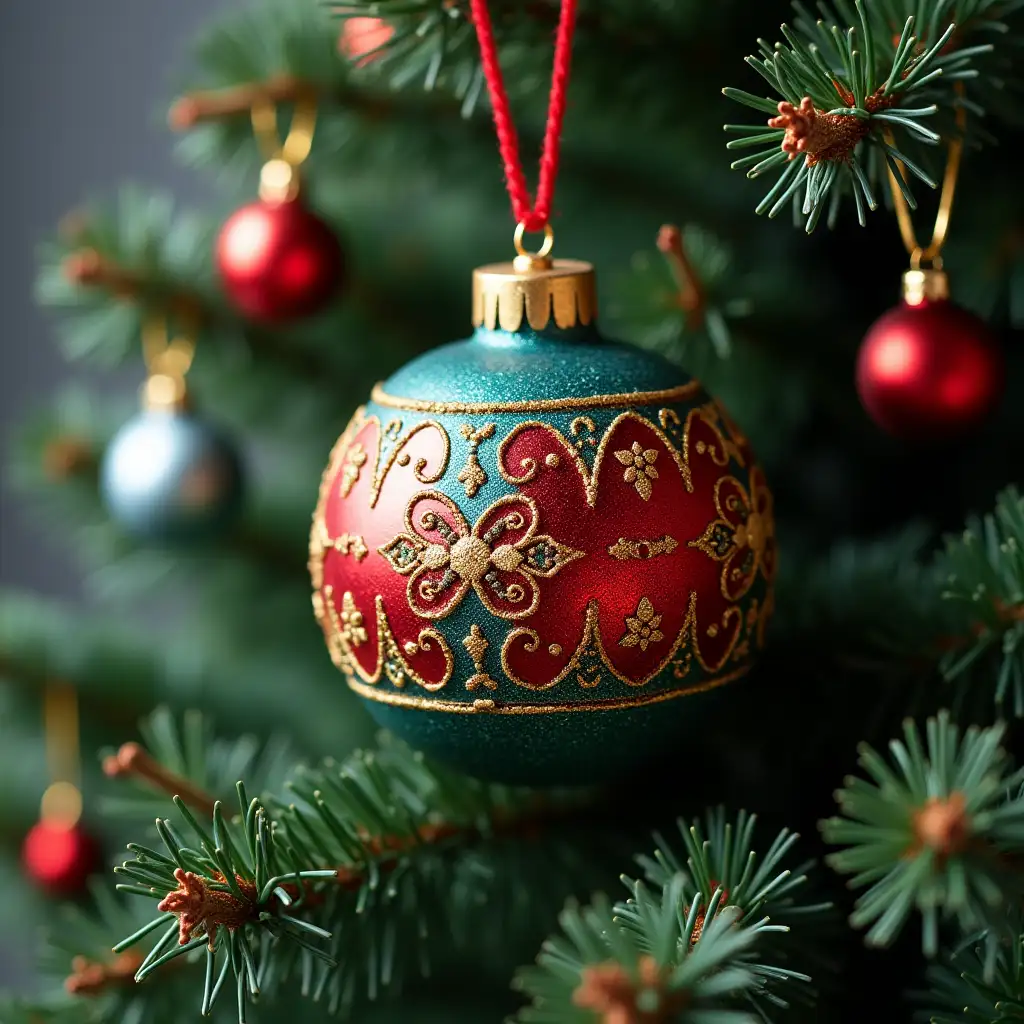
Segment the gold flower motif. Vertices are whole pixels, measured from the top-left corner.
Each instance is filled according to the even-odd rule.
[[[413,613],[425,618],[442,618],[452,611],[473,588],[484,605],[495,616],[508,619],[523,618],[535,612],[541,595],[537,580],[555,576],[567,565],[585,554],[544,534],[538,534],[539,511],[533,499],[518,495],[503,496],[489,506],[471,528],[455,502],[438,491],[424,491],[413,496],[406,509],[406,529],[377,550],[398,574],[410,576],[406,594]]]
[[[340,493],[343,498],[348,496],[359,477],[361,468],[367,461],[367,455],[361,443],[355,443],[346,453],[340,486]]]
[[[363,615],[356,606],[351,591],[346,591],[343,596],[342,609],[340,616],[340,625],[339,632],[342,638],[351,646],[358,646],[368,640],[368,635],[365,628]]]
[[[619,641],[620,645],[626,647],[639,646],[642,651],[646,651],[648,646],[664,639],[664,635],[658,628],[662,619],[662,615],[655,615],[654,608],[650,600],[646,597],[642,597],[633,616],[628,616],[625,620],[627,631]]]
[[[658,478],[659,474],[654,465],[659,453],[656,449],[648,449],[644,450],[638,442],[633,442],[631,448],[615,451],[614,455],[617,460],[626,467],[623,478],[625,482],[633,484],[641,498],[646,501],[651,497],[652,491],[651,481]]]

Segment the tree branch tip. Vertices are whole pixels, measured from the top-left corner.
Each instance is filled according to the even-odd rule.
[[[181,96],[170,105],[167,118],[169,127],[176,131],[185,131],[204,121],[217,120],[247,114],[257,102],[266,101],[273,103],[294,102],[300,98],[315,95],[316,89],[312,84],[291,74],[281,74],[259,82],[244,83],[219,89],[197,91]]]

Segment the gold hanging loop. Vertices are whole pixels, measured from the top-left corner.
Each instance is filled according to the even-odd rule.
[[[959,135],[950,141],[938,208],[931,239],[927,246],[921,246],[917,239],[909,206],[891,168],[888,169],[889,183],[902,240],[909,256],[912,270],[931,269],[940,272],[942,268],[941,253],[947,238],[963,151],[963,137],[966,125],[966,109],[961,105],[956,108],[956,122]],[[905,168],[901,161],[896,161],[900,174],[905,176]],[[892,146],[893,140],[891,132],[886,130],[886,141]],[[963,88],[962,83],[956,83],[956,92],[962,96]]]
[[[295,198],[298,193],[298,169],[310,156],[317,117],[316,95],[309,87],[298,89],[295,97],[291,123],[286,135],[282,141],[279,129],[277,104],[265,94],[261,94],[252,102],[251,115],[254,134],[266,161],[261,173],[260,196],[265,202],[284,202]]]
[[[184,332],[171,338],[166,314],[161,311],[155,311],[147,314],[143,324],[142,335],[143,356],[147,372],[147,379],[144,390],[144,403],[149,408],[179,408],[185,403],[186,395],[185,377],[191,366],[195,351],[195,324],[188,323]]]
[[[82,799],[79,787],[80,762],[79,743],[79,720],[77,694],[74,688],[64,683],[49,683],[44,692],[44,732],[47,767],[51,783],[44,793],[41,802],[40,816],[43,821],[69,828],[76,824],[82,812]]]
[[[544,239],[538,251],[530,251],[525,248],[523,241],[526,229],[525,221],[520,221],[517,225],[514,235],[513,242],[517,255],[513,261],[513,266],[516,271],[521,272],[544,269],[550,269],[552,262],[550,255],[553,249],[554,241],[554,231],[549,222],[543,228]]]

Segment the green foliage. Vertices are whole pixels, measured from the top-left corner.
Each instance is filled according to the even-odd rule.
[[[857,136],[824,148],[812,165],[779,149],[786,130],[758,125],[727,125],[725,129],[741,136],[728,144],[731,149],[765,147],[731,164],[753,178],[774,170],[780,173],[756,211],[774,216],[790,203],[810,233],[826,211],[830,225],[836,221],[843,194],[853,193],[859,223],[866,223],[866,211],[877,209],[879,195],[888,189],[887,174],[892,173],[911,207],[917,206],[908,180],[913,176],[933,188],[937,183],[917,151],[940,142],[940,135],[921,122],[956,103],[953,83],[973,76],[972,59],[991,48],[988,44],[963,49],[954,38],[954,25],[945,18],[918,24],[912,16],[895,26],[861,1],[836,4],[837,11],[819,3],[822,20],[814,21],[801,11],[793,27],[782,25],[785,43],[759,42],[760,54],[746,59],[783,99],[796,107],[808,96],[819,114],[851,118],[846,130]],[[724,94],[756,110],[773,115],[777,113],[778,101],[727,88]]]
[[[513,985],[531,999],[531,1005],[521,1010],[516,1020],[535,1024],[583,1024],[594,1020],[602,1005],[586,995],[596,987],[626,994],[604,1008],[610,1013],[615,1006],[626,1020],[628,1009],[676,1024],[695,1024],[712,1020],[726,1024],[754,1024],[759,1018],[743,1007],[744,999],[759,988],[767,975],[803,980],[800,976],[747,962],[763,931],[784,930],[764,922],[739,922],[736,911],[723,905],[723,893],[717,889],[705,906],[700,892],[689,902],[684,899],[685,880],[677,875],[656,898],[637,882],[628,909],[628,927],[621,922],[622,907],[614,911],[605,897],[597,897],[588,907],[568,906],[559,917],[563,933],[546,941],[535,965],[519,971]]]
[[[748,283],[736,270],[733,254],[718,238],[697,225],[687,224],[682,231],[683,247],[693,266],[702,295],[702,307],[695,317],[688,316],[682,304],[680,282],[663,254],[641,251],[633,255],[628,274],[623,274],[616,283],[611,314],[625,329],[628,337],[645,347],[658,352],[696,372],[694,364],[706,361],[710,352],[722,359],[728,358],[733,351],[732,322],[749,316],[751,312]]]
[[[783,867],[800,837],[784,828],[777,834],[762,857],[753,849],[757,816],[741,810],[732,821],[721,806],[707,812],[705,820],[706,836],[698,819],[688,825],[682,818],[677,823],[685,852],[685,860],[659,835],[655,836],[657,844],[654,855],[642,855],[636,858],[649,882],[662,889],[679,876],[683,879],[683,899],[690,903],[697,892],[710,892],[722,888],[728,906],[739,908],[744,918],[765,914],[777,923],[789,924],[821,914],[830,907],[830,903],[801,903],[793,895],[807,883],[807,871],[813,867],[812,860],[790,868]]]
[[[269,948],[280,941],[291,942],[301,949],[305,961],[333,962],[321,946],[331,933],[296,915],[313,895],[307,883],[335,879],[335,870],[300,869],[291,851],[282,850],[259,799],[248,800],[242,783],[237,784],[240,814],[229,823],[218,800],[212,815],[212,832],[200,824],[179,797],[174,801],[188,829],[189,839],[185,840],[168,819],[157,819],[157,829],[167,854],[135,844],[129,846],[135,857],[114,870],[131,881],[117,885],[120,891],[162,900],[177,890],[195,891],[202,908],[189,911],[198,917],[189,933],[171,911],[152,919],[113,947],[116,954],[130,948],[154,931],[164,929],[136,971],[135,980],[141,982],[156,969],[183,955],[197,960],[204,946],[206,967],[201,1009],[205,1015],[215,1002],[229,973],[234,976],[239,1024],[245,1023],[247,1000],[258,996]],[[230,901],[236,917],[219,923],[206,907],[217,893],[222,901]]]
[[[970,520],[961,538],[949,540],[938,567],[945,578],[944,598],[952,602],[970,626],[949,642],[941,663],[942,673],[962,690],[993,686],[996,704],[1009,704],[1015,716],[1024,716],[1024,498],[1014,486],[999,494],[993,514]]]
[[[947,962],[930,966],[927,975],[931,992],[919,998],[929,1007],[927,1018],[932,1024],[1006,1024],[1024,1019],[1024,937],[1018,934],[1012,940],[999,945],[994,964],[986,966],[989,950],[974,941],[956,953]]]
[[[953,918],[964,935],[989,927],[988,954],[993,958],[1005,925],[1005,905],[1024,894],[1018,874],[1001,855],[1024,843],[1024,795],[1017,791],[1023,774],[1010,771],[1008,754],[1002,749],[1003,727],[959,729],[946,711],[926,722],[927,750],[913,721],[905,722],[904,739],[890,742],[891,765],[870,747],[861,746],[859,762],[871,780],[849,776],[836,796],[842,815],[821,823],[826,842],[847,847],[826,858],[835,871],[852,875],[851,887],[871,886],[859,898],[850,920],[854,927],[870,926],[865,941],[877,947],[891,944],[915,908],[922,914],[923,951],[931,957],[938,952],[940,919]]]
[[[288,740],[279,735],[264,741],[253,735],[244,735],[230,741],[215,735],[211,718],[196,710],[187,710],[178,718],[166,706],[158,706],[138,724],[144,748],[164,769],[189,782],[197,789],[225,801],[234,793],[237,779],[245,778],[250,789],[261,795],[282,788],[287,776],[294,771],[298,756]],[[131,776],[119,784],[117,796],[104,797],[100,806],[105,815],[135,823],[149,819],[166,810],[166,793],[155,789],[151,783]],[[114,750],[105,750],[103,756],[114,755]]]

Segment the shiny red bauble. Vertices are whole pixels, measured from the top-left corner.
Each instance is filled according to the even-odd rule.
[[[233,304],[246,317],[258,322],[279,323],[301,319],[322,309],[341,288],[346,263],[338,239],[330,228],[299,201],[267,202],[261,200],[245,206],[234,213],[223,226],[216,242],[216,261],[224,287]]]
[[[99,853],[97,843],[78,825],[68,825],[44,820],[33,826],[25,838],[22,849],[22,859],[28,875],[45,889],[60,895],[74,895],[82,890],[88,877],[98,865]]]
[[[955,435],[979,424],[993,409],[1002,391],[1003,358],[988,328],[979,318],[944,298],[933,299],[912,295],[916,302],[906,301],[884,315],[870,328],[859,351],[856,374],[857,388],[863,405],[876,424],[891,435],[908,439],[924,439]]]

